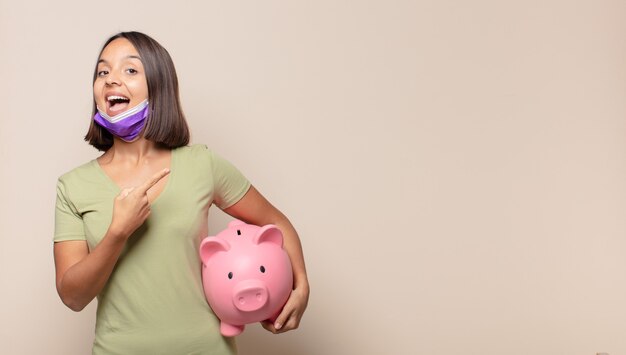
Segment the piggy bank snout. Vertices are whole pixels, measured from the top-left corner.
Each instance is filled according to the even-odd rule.
[[[233,302],[236,308],[244,312],[252,312],[260,309],[267,304],[269,294],[266,286],[263,282],[256,280],[246,280],[239,283],[233,290]]]

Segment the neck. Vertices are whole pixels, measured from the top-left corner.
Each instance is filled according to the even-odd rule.
[[[111,148],[104,153],[101,158],[109,162],[115,160],[133,164],[138,164],[150,158],[160,150],[155,143],[142,137],[132,142],[126,142],[114,136],[114,142]]]

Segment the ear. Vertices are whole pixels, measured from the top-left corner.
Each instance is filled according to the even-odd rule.
[[[275,244],[282,248],[283,244],[283,236],[281,231],[274,225],[267,225],[263,226],[253,238],[252,242],[257,245],[266,242],[274,243]]]
[[[228,242],[220,238],[214,237],[206,237],[202,242],[200,246],[200,257],[203,262],[207,261],[214,255],[219,252],[225,252],[229,250],[230,246]]]

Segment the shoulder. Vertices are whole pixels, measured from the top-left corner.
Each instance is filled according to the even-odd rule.
[[[94,159],[83,164],[61,175],[58,179],[59,182],[65,184],[74,182],[78,182],[85,179],[90,180],[93,176],[97,174],[97,170],[95,169],[95,165],[98,162]]]
[[[191,144],[193,145],[184,146],[173,149],[174,154],[185,155],[191,155],[206,154],[206,152],[210,150],[206,144]]]
[[[214,152],[205,144],[192,144],[194,145],[185,146],[173,149],[173,154],[176,154],[176,159],[181,160],[193,161],[199,163],[203,162],[212,164],[216,156]]]
[[[80,199],[87,196],[92,196],[94,192],[102,191],[102,187],[106,185],[106,181],[104,173],[101,171],[96,160],[94,159],[83,164],[63,174],[58,178],[57,185],[57,193],[64,195],[69,199]]]
[[[233,165],[219,154],[215,152],[205,144],[194,144],[194,145],[176,148],[173,154],[175,154],[173,166],[180,170],[181,168],[196,171],[201,171],[208,172],[213,175],[218,175],[230,172],[236,170]]]

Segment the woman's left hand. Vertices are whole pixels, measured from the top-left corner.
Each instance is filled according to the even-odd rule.
[[[299,328],[300,321],[308,303],[309,293],[309,288],[307,284],[306,286],[297,287],[293,289],[288,300],[277,318],[274,322],[266,321],[261,322],[262,326],[267,330],[275,334],[282,333]]]

